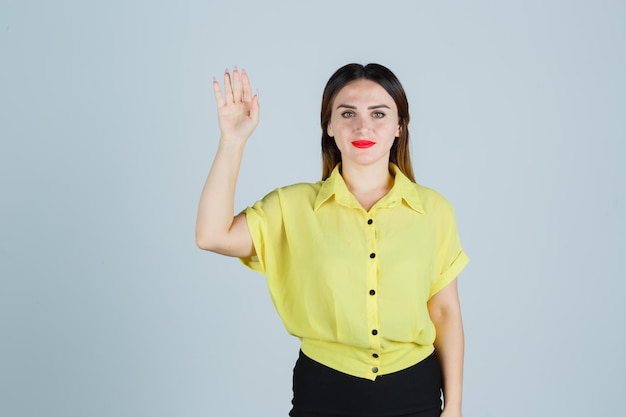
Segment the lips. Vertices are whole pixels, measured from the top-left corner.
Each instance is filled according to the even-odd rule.
[[[376,142],[371,141],[367,140],[357,140],[352,142],[351,142],[354,147],[362,149],[368,148],[374,145]]]

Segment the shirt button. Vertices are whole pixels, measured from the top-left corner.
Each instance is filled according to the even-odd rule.
[[[369,294],[373,296],[374,295],[376,294],[375,290],[371,289],[369,292]]]
[[[377,335],[378,333],[379,332],[375,329],[373,330],[372,331],[372,335]]]
[[[368,256],[373,259],[374,257],[375,259],[376,254],[374,253],[372,253]]]
[[[377,358],[380,356],[376,353],[373,353],[372,356],[373,358]]]
[[[367,224],[370,225],[374,222],[373,221],[372,219],[368,219]]]
[[[373,367],[372,370],[373,373],[378,373],[378,371],[379,371],[377,367]]]

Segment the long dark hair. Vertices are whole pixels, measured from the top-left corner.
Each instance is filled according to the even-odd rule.
[[[410,119],[408,101],[404,90],[398,78],[387,68],[379,64],[371,63],[364,66],[360,64],[352,63],[339,68],[329,79],[324,90],[321,109],[322,147],[322,180],[328,178],[334,168],[341,160],[341,154],[332,137],[328,136],[327,129],[331,118],[332,104],[338,92],[349,83],[357,80],[364,79],[375,82],[384,88],[397,104],[400,134],[396,139],[391,149],[389,161],[396,164],[399,168],[411,181],[415,182],[409,150],[409,135],[408,126]]]

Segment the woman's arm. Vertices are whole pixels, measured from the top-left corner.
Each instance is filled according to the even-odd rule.
[[[224,95],[219,84],[214,78],[213,86],[217,104],[218,116],[221,133],[218,149],[200,198],[196,226],[196,243],[199,248],[230,256],[245,257],[253,254],[254,248],[244,214],[234,215],[234,198],[237,179],[245,144],[257,125],[259,118],[258,94],[252,95],[249,80],[245,70],[240,73],[235,66],[233,72],[232,81],[227,69],[224,75]]]
[[[464,349],[464,337],[457,283],[456,279],[433,296],[428,303],[429,312],[436,329],[435,347],[442,366],[444,408],[441,417],[462,417],[462,393]]]

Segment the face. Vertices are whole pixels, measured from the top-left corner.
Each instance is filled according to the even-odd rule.
[[[399,136],[400,130],[397,106],[392,98],[382,86],[372,80],[356,80],[343,87],[337,94],[333,102],[331,118],[327,130],[328,135],[333,137],[342,157],[342,163],[344,167],[348,164],[369,165],[378,163],[387,166],[389,159],[390,150],[394,142],[395,137]]]

